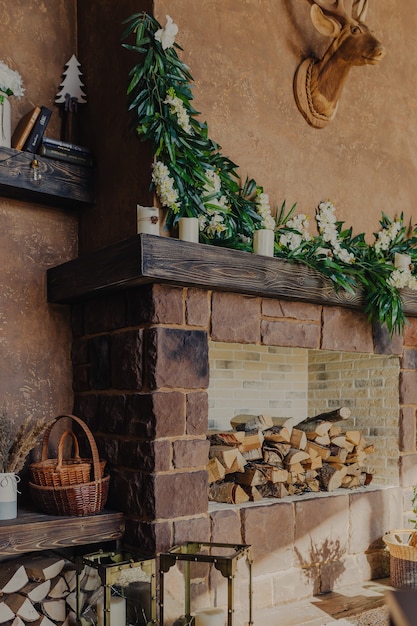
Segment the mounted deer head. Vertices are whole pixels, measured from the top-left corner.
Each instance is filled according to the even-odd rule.
[[[381,60],[385,54],[385,50],[364,22],[369,0],[309,0],[311,7],[311,19],[315,28],[321,34],[334,39],[321,60],[310,57],[304,60],[298,68],[294,78],[294,93],[297,106],[309,124],[316,128],[323,128],[334,118],[343,87],[351,67],[369,64],[375,64]]]

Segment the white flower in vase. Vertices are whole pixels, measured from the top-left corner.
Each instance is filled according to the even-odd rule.
[[[20,99],[24,94],[24,90],[21,75],[16,71],[12,70],[2,61],[0,61],[0,104],[3,104],[5,96],[15,96]]]

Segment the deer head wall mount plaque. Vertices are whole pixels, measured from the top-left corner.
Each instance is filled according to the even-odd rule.
[[[369,64],[375,64],[381,60],[385,54],[385,49],[364,22],[369,0],[309,0],[311,6],[310,15],[314,26],[319,33],[333,39],[321,60],[311,57],[306,59],[298,66],[294,79],[294,95],[298,108],[310,125],[316,128],[323,128],[333,119],[336,113],[339,99],[351,67]]]

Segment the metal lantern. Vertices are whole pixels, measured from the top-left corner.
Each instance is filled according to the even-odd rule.
[[[155,559],[144,560],[137,556],[123,552],[106,552],[101,551],[79,557],[77,568],[77,618],[80,626],[124,626],[128,625],[137,626],[149,626],[156,623],[156,588]]]
[[[175,626],[237,626],[235,607],[236,578],[238,571],[238,563],[242,558],[247,566],[247,577],[248,591],[245,595],[247,607],[247,617],[238,624],[253,625],[252,616],[252,551],[249,545],[197,542],[186,542],[173,547],[168,552],[160,554],[160,598],[159,602],[160,614],[160,626],[166,626],[164,621],[165,601],[165,576],[174,565],[182,564],[185,588],[184,595],[184,614],[175,621]],[[192,564],[206,564],[216,569],[227,582],[227,606],[208,607],[204,609],[191,610],[191,588],[193,576]],[[220,591],[216,588],[216,595],[220,596]]]

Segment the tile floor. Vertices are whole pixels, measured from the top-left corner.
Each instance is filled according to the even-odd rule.
[[[349,586],[339,590],[311,598],[286,604],[267,610],[255,610],[253,616],[254,626],[324,626],[332,624],[339,624],[339,626],[347,626],[351,623],[349,617],[357,616],[366,611],[385,605],[385,594],[391,588],[389,579],[381,579]]]

